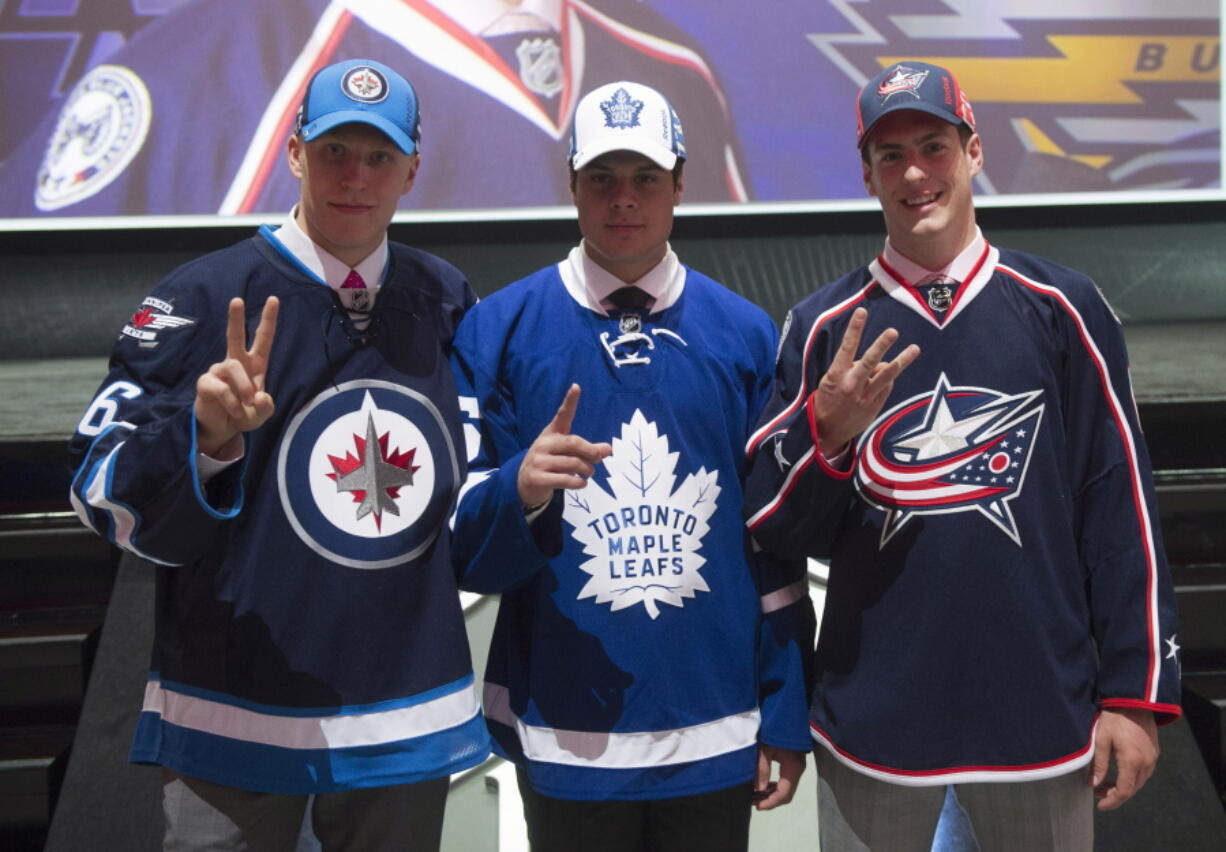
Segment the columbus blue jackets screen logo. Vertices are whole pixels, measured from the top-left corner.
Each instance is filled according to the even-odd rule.
[[[128,68],[112,65],[102,65],[93,69],[74,87],[62,109],[37,175],[34,204],[42,211],[53,211],[79,202],[96,194],[114,181],[128,166],[144,144],[152,119],[151,98],[142,80]]]
[[[341,86],[343,93],[351,99],[365,103],[379,103],[387,97],[389,90],[386,80],[380,72],[369,66],[362,65],[351,69],[342,76]]]
[[[888,514],[882,530],[881,547],[914,516],[974,512],[981,514],[1020,546],[1022,541],[1008,503],[1020,495],[1044,408],[1039,390],[1009,396],[985,388],[952,386],[942,373],[934,390],[904,401],[879,417],[861,439],[855,485],[864,499]]]
[[[644,102],[633,98],[625,88],[618,88],[610,99],[600,103],[600,107],[605,117],[606,126],[612,128],[632,128],[640,125],[639,117],[644,107]]]
[[[430,546],[446,519],[460,472],[451,436],[433,402],[411,389],[383,381],[359,379],[321,393],[293,418],[282,441],[278,459],[278,481],[283,509],[292,527],[309,547],[334,562],[354,568],[387,568],[412,560]]]

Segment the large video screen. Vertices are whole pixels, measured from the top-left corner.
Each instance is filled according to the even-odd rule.
[[[652,85],[672,100],[684,127],[688,155],[684,206],[703,209],[770,210],[851,205],[865,198],[855,145],[854,101],[861,86],[881,68],[900,59],[924,60],[951,67],[973,104],[987,159],[978,194],[1003,198],[1068,193],[1217,197],[1222,185],[1220,50],[1221,3],[1215,0],[493,0],[12,0],[0,6],[0,228],[66,226],[82,217],[107,217],[107,225],[149,224],[150,218],[284,214],[299,192],[285,162],[285,146],[306,81],[318,67],[343,58],[373,58],[402,71],[417,87],[422,105],[422,162],[418,180],[401,207],[413,218],[557,216],[570,200],[565,166],[573,108],[584,91],[624,78]]]

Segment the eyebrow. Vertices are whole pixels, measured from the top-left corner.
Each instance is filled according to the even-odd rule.
[[[943,136],[944,130],[934,130],[917,139],[915,144],[922,144],[936,138]],[[910,143],[902,142],[878,142],[874,144],[876,149],[887,148],[892,149],[901,148]]]

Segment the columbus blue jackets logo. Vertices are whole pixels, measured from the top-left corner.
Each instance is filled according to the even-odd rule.
[[[460,473],[452,439],[438,410],[427,398],[408,388],[378,380],[356,380],[321,393],[293,418],[282,440],[278,458],[278,483],[283,509],[293,529],[308,546],[331,561],[354,568],[383,569],[411,561],[429,547],[446,520]]]
[[[377,103],[382,101],[388,96],[389,88],[384,76],[377,70],[369,66],[361,65],[351,69],[344,74],[341,81],[342,92],[351,99],[365,103]]]
[[[609,100],[601,102],[600,107],[605,117],[606,126],[613,128],[631,128],[639,126],[639,117],[644,107],[644,102],[633,98],[625,88],[618,88]]]
[[[1021,537],[1008,504],[1020,495],[1044,408],[1039,390],[1008,396],[985,388],[952,386],[942,373],[934,390],[904,401],[879,417],[861,438],[855,483],[861,497],[888,514],[881,535],[881,547],[914,516],[974,512],[980,514],[1021,546]]]
[[[920,71],[899,65],[894,73],[879,84],[877,93],[883,103],[893,96],[902,93],[910,94],[914,98],[918,100],[920,96],[918,90],[928,75],[928,70]]]
[[[122,66],[102,65],[93,69],[74,87],[61,111],[37,175],[34,204],[42,211],[54,211],[91,197],[110,184],[125,170],[144,144],[152,118],[151,98],[142,80],[130,70]]]

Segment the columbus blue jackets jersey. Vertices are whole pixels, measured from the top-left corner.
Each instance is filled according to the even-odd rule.
[[[253,238],[180,267],[161,282],[121,330],[104,384],[72,437],[73,503],[85,523],[123,548],[157,563],[156,626],[151,671],[130,757],[224,785],[274,793],[326,792],[418,781],[475,766],[489,753],[456,588],[447,520],[465,469],[460,417],[447,357],[454,326],[475,297],[458,271],[431,255],[394,243],[371,323],[362,333],[353,327],[332,289],[308,275],[266,229]],[[245,435],[245,458],[203,483],[198,469],[193,404],[196,378],[224,356],[228,299],[245,298],[251,335],[267,297],[280,298],[280,315],[266,386],[277,408],[269,422]]]
[[[0,216],[281,212],[298,200],[298,185],[285,163],[285,148],[306,83],[317,68],[350,56],[378,59],[405,75],[417,89],[422,104],[422,165],[408,203],[420,209],[570,204],[568,190],[554,178],[568,155],[572,113],[582,93],[628,75],[661,91],[687,115],[687,201],[747,200],[728,104],[710,66],[698,50],[665,19],[639,2],[562,0],[562,31],[518,37],[521,56],[499,53],[494,42],[470,34],[447,14],[448,3],[425,0],[204,0],[186,6],[147,26],[104,64],[91,69],[0,169]]]
[[[746,507],[758,540],[787,552],[831,559],[830,579],[817,652],[811,726],[813,737],[851,767],[890,782],[909,784],[1026,780],[1059,775],[1089,762],[1097,712],[1104,707],[1147,708],[1167,722],[1179,714],[1178,648],[1172,590],[1160,540],[1148,458],[1133,402],[1121,327],[1091,281],[1083,275],[1028,254],[986,247],[979,265],[945,312],[934,311],[880,259],[818,290],[792,310],[779,357],[776,393],[748,446],[752,461]],[[820,453],[808,400],[832,360],[854,308],[869,310],[863,345],[891,326],[922,352],[899,377],[877,420],[857,439],[846,467],[833,468]]]
[[[685,282],[678,301],[651,315],[633,311],[606,316],[572,299],[561,278],[563,262],[498,291],[468,313],[456,337],[456,378],[480,436],[474,484],[461,499],[456,521],[457,547],[465,547],[469,589],[503,593],[485,675],[484,705],[497,752],[525,768],[535,789],[551,797],[592,800],[665,798],[724,788],[753,778],[758,743],[807,750],[804,672],[812,643],[813,621],[803,563],[769,560],[751,552],[741,516],[742,447],[768,392],[776,329],[761,310],[695,271],[679,266]],[[552,418],[572,381],[583,389],[572,432],[592,441],[610,441],[614,451],[583,490],[560,492],[529,528],[515,486],[522,454]]]

